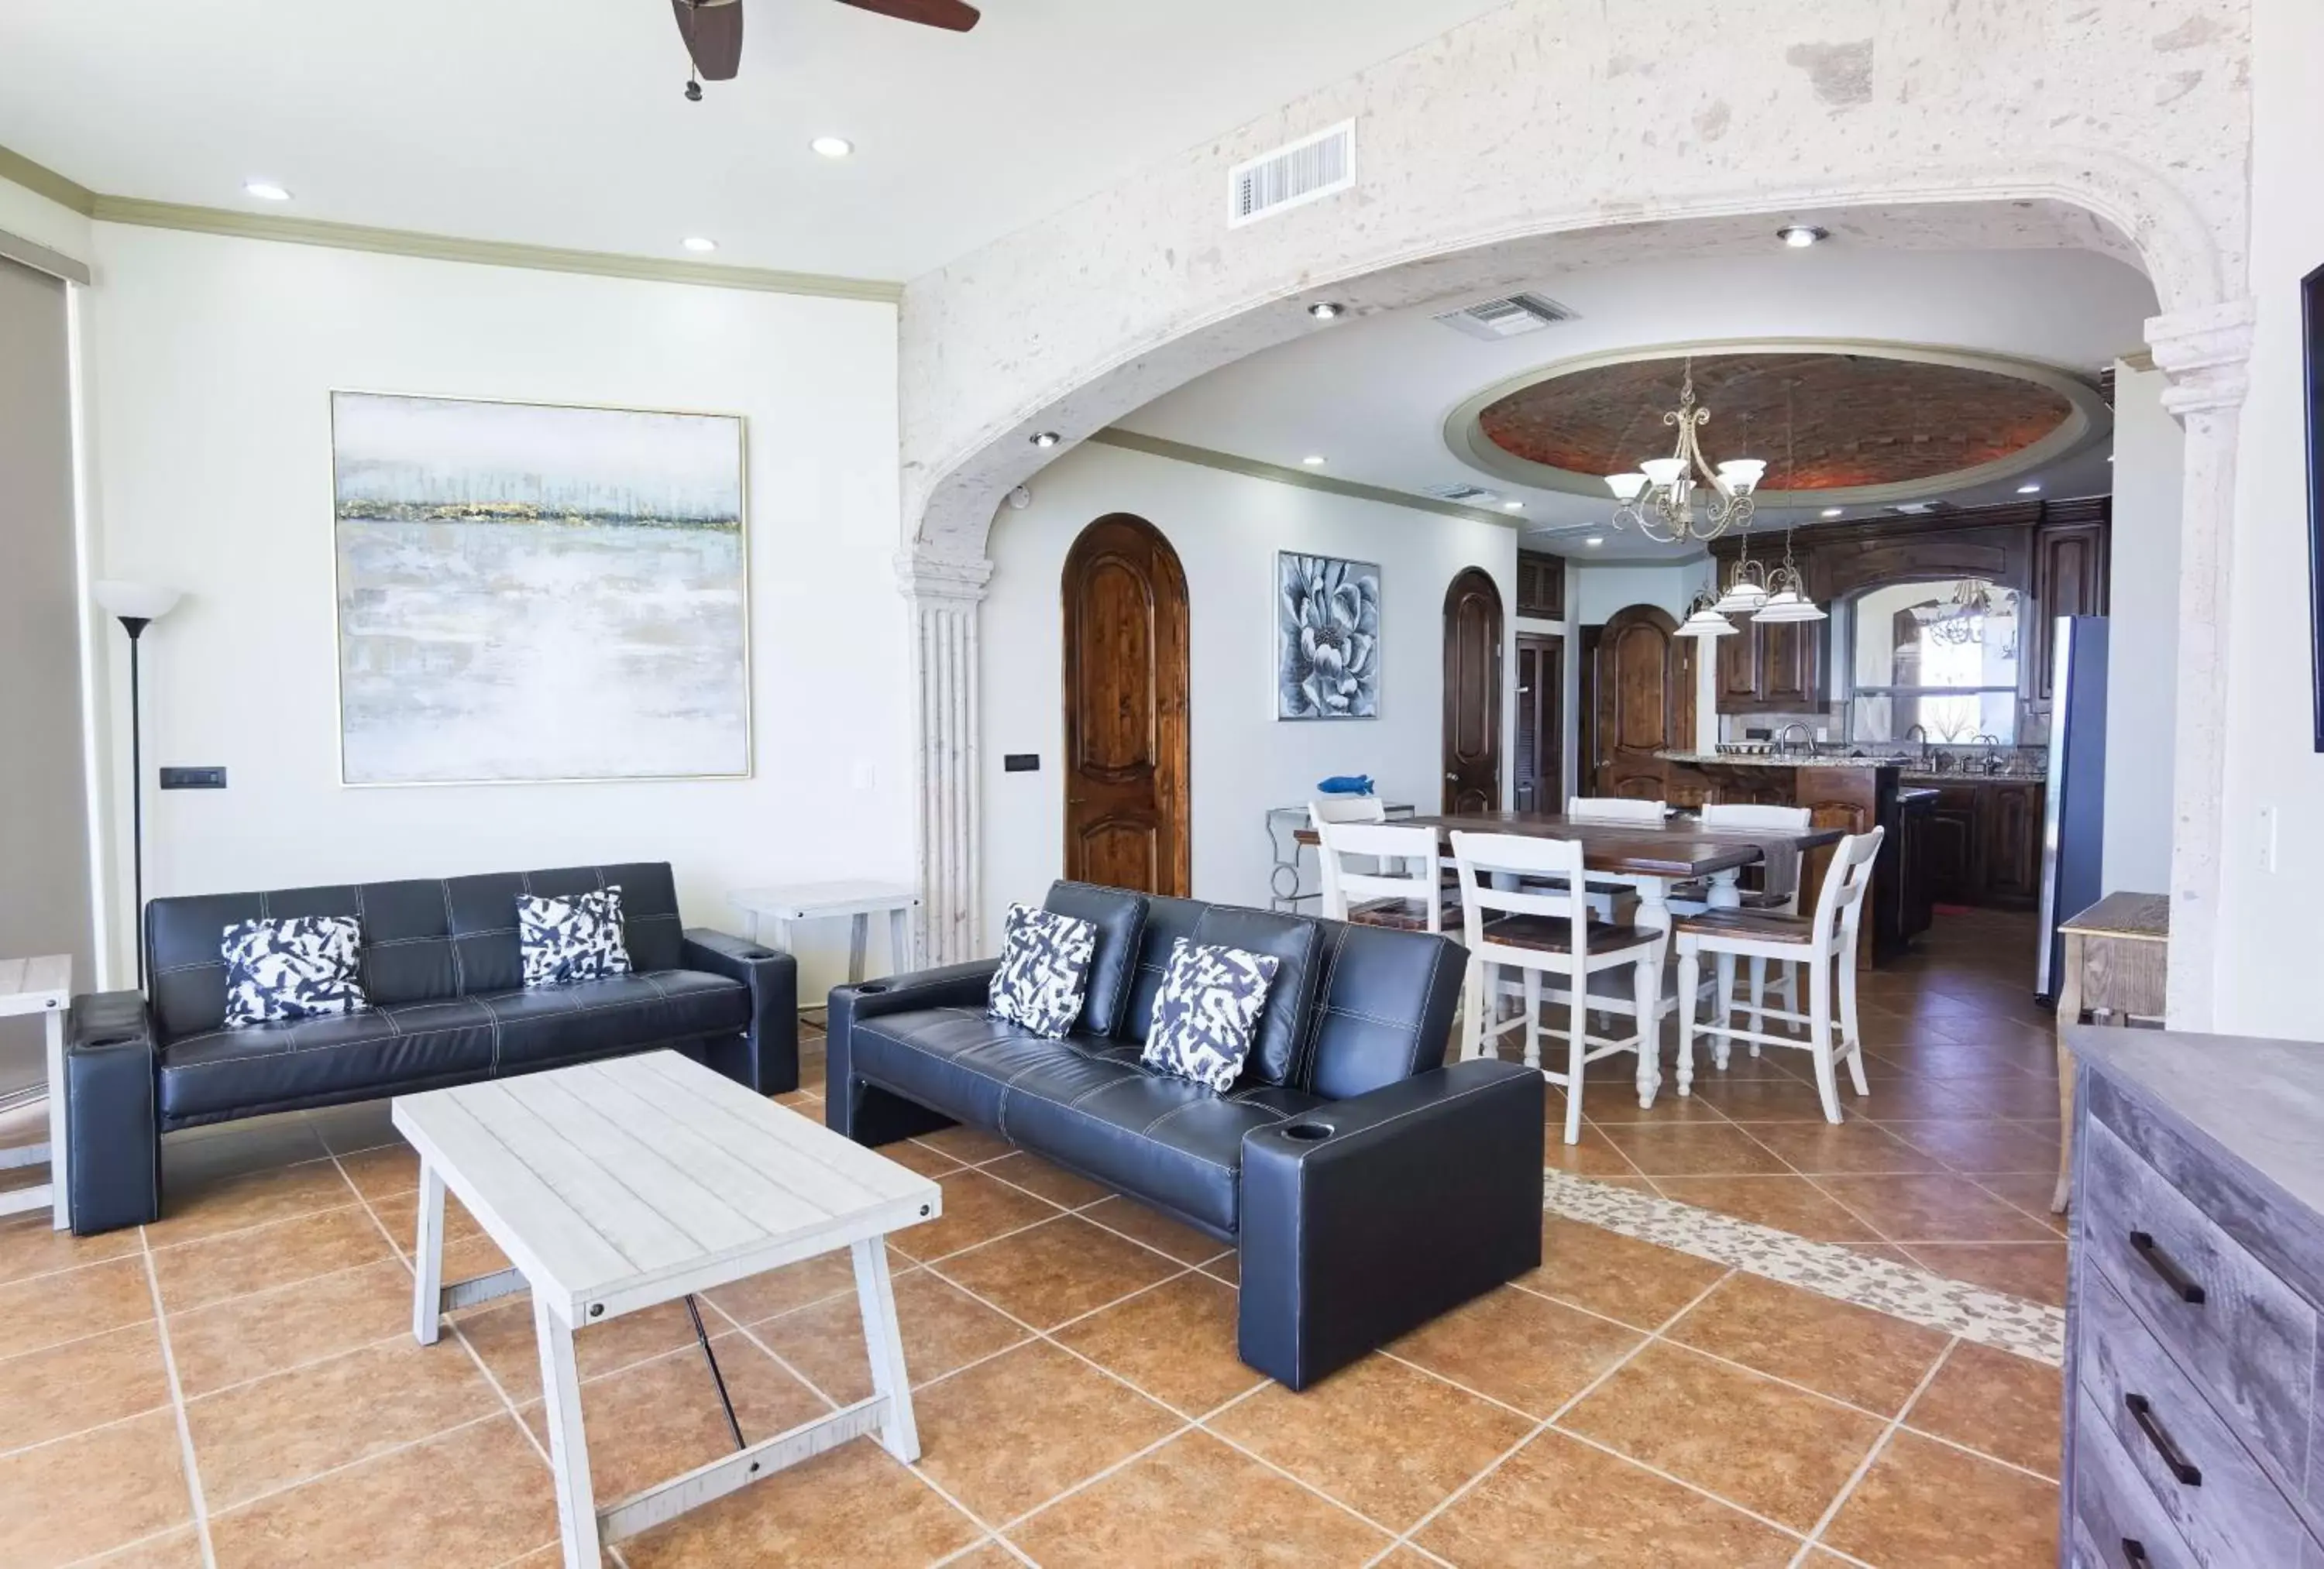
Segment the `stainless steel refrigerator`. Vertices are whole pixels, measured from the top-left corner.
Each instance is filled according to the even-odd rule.
[[[2095,903],[2103,894],[2101,865],[2104,814],[2108,622],[2103,617],[2061,617],[2056,619],[2052,646],[2052,694],[2039,906],[2041,930],[2035,994],[2046,1003],[2055,1004],[2062,968],[2062,940],[2056,928]]]

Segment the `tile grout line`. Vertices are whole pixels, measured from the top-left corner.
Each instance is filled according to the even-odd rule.
[[[166,1311],[144,1227],[139,1226],[139,1236],[144,1271],[154,1314],[154,1325],[160,1346],[198,1550],[204,1569],[217,1569],[217,1562],[210,1531],[208,1507],[167,1321]]]
[[[1796,1565],[1810,1549],[1820,1545],[1822,1534],[1834,1522],[1846,1502],[1886,1448],[1906,1417],[1948,1363],[1962,1337],[1954,1336],[1923,1375],[1895,1417],[1874,1442],[1821,1517],[1807,1534],[1807,1545],[1794,1561]]]

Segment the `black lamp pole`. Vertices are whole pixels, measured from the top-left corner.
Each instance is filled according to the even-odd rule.
[[[130,675],[132,704],[133,789],[133,921],[138,990],[143,990],[142,867],[142,707],[140,700],[139,649],[141,635],[152,618],[124,615],[117,618],[130,640]]]

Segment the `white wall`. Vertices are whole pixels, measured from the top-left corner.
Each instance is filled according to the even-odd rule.
[[[1266,809],[1306,802],[1317,779],[1334,774],[1371,774],[1384,797],[1434,810],[1441,800],[1442,612],[1444,592],[1457,572],[1474,564],[1492,573],[1505,603],[1505,692],[1514,684],[1507,638],[1515,595],[1516,533],[1509,528],[1341,496],[1092,444],[1066,454],[1035,479],[1030,509],[1001,511],[990,539],[995,567],[982,624],[981,751],[984,872],[983,940],[991,945],[1010,901],[1038,898],[1062,867],[1063,818],[1060,574],[1065,555],[1083,528],[1108,512],[1130,512],[1152,523],[1173,544],[1187,577],[1190,631],[1192,892],[1199,898],[1264,905],[1269,895]],[[1273,558],[1281,548],[1378,562],[1381,569],[1383,683],[1379,720],[1279,723],[1272,718]],[[1040,754],[1040,772],[1003,774],[1007,752]]]
[[[2315,148],[2324,144],[2324,96],[2315,91],[2314,63],[2324,57],[2324,10],[2312,0],[2255,0],[2252,290],[2258,310],[2248,397],[2243,409],[2232,566],[2233,608],[2227,619],[2230,679],[2217,1028],[2227,1031],[2324,1040],[2324,1013],[2316,986],[2317,895],[2324,880],[2324,757],[2314,752],[2300,279],[2324,262],[2324,206],[2316,202]]]
[[[2178,633],[2178,570],[2183,484],[2184,433],[2161,403],[2163,373],[2116,366],[2114,487],[2110,555],[2107,730],[2101,881],[2106,891],[2168,892],[2172,804],[2172,769],[2159,765],[2175,726]]]
[[[146,766],[225,765],[229,789],[148,795],[148,895],[634,859],[669,859],[689,922],[741,930],[724,894],[747,884],[848,875],[913,878],[906,615],[891,569],[898,514],[894,308],[884,305],[491,268],[99,224],[88,343],[97,474],[95,558],[105,575],[144,576],[182,586],[188,599],[145,637]],[[359,789],[338,784],[328,390],[337,388],[737,412],[747,418],[756,775],[741,781]],[[115,721],[114,820],[125,836],[125,666],[117,634],[105,639]],[[814,949],[803,992],[834,978],[828,938]]]
[[[1709,577],[1702,559],[1676,564],[1577,564],[1571,576],[1576,620],[1581,626],[1602,625],[1615,613],[1633,604],[1654,604],[1683,620],[1693,594],[1706,585]]]

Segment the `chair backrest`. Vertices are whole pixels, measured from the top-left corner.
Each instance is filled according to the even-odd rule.
[[[1573,818],[1603,821],[1661,823],[1667,814],[1667,803],[1662,801],[1642,801],[1625,798],[1577,796],[1568,799],[1567,816]]]
[[[1371,795],[1318,795],[1307,803],[1311,824],[1319,829],[1325,823],[1356,822],[1360,823],[1377,823],[1385,821],[1385,804],[1379,797]]]
[[[1561,878],[1568,889],[1579,888],[1583,882],[1584,846],[1578,840],[1525,835],[1500,835],[1454,830],[1450,835],[1462,899],[1464,941],[1472,952],[1488,944],[1482,930],[1489,917],[1499,914],[1529,914],[1553,919],[1571,919],[1575,922],[1570,950],[1577,956],[1584,952],[1588,903],[1568,892],[1553,893],[1493,885],[1493,874],[1508,874],[1512,879]]]
[[[1876,826],[1867,833],[1845,836],[1835,848],[1820,892],[1813,919],[1814,940],[1821,949],[1831,943],[1837,925],[1844,950],[1855,947],[1866,896],[1873,875],[1876,858],[1885,836],[1885,828]]]
[[[1812,813],[1810,808],[1749,803],[1706,804],[1700,809],[1700,820],[1706,829],[1727,830],[1764,830],[1776,832],[1804,833],[1812,827]],[[1772,895],[1794,895],[1799,879],[1801,856],[1796,847],[1783,851],[1772,847],[1762,847],[1765,858],[1762,886]],[[1796,907],[1795,897],[1786,908]]]
[[[1316,823],[1323,878],[1323,913],[1326,919],[1346,921],[1352,906],[1376,898],[1416,901],[1426,913],[1426,931],[1441,931],[1437,832],[1432,828],[1326,821]],[[1370,870],[1348,865],[1351,857],[1362,858]]]

